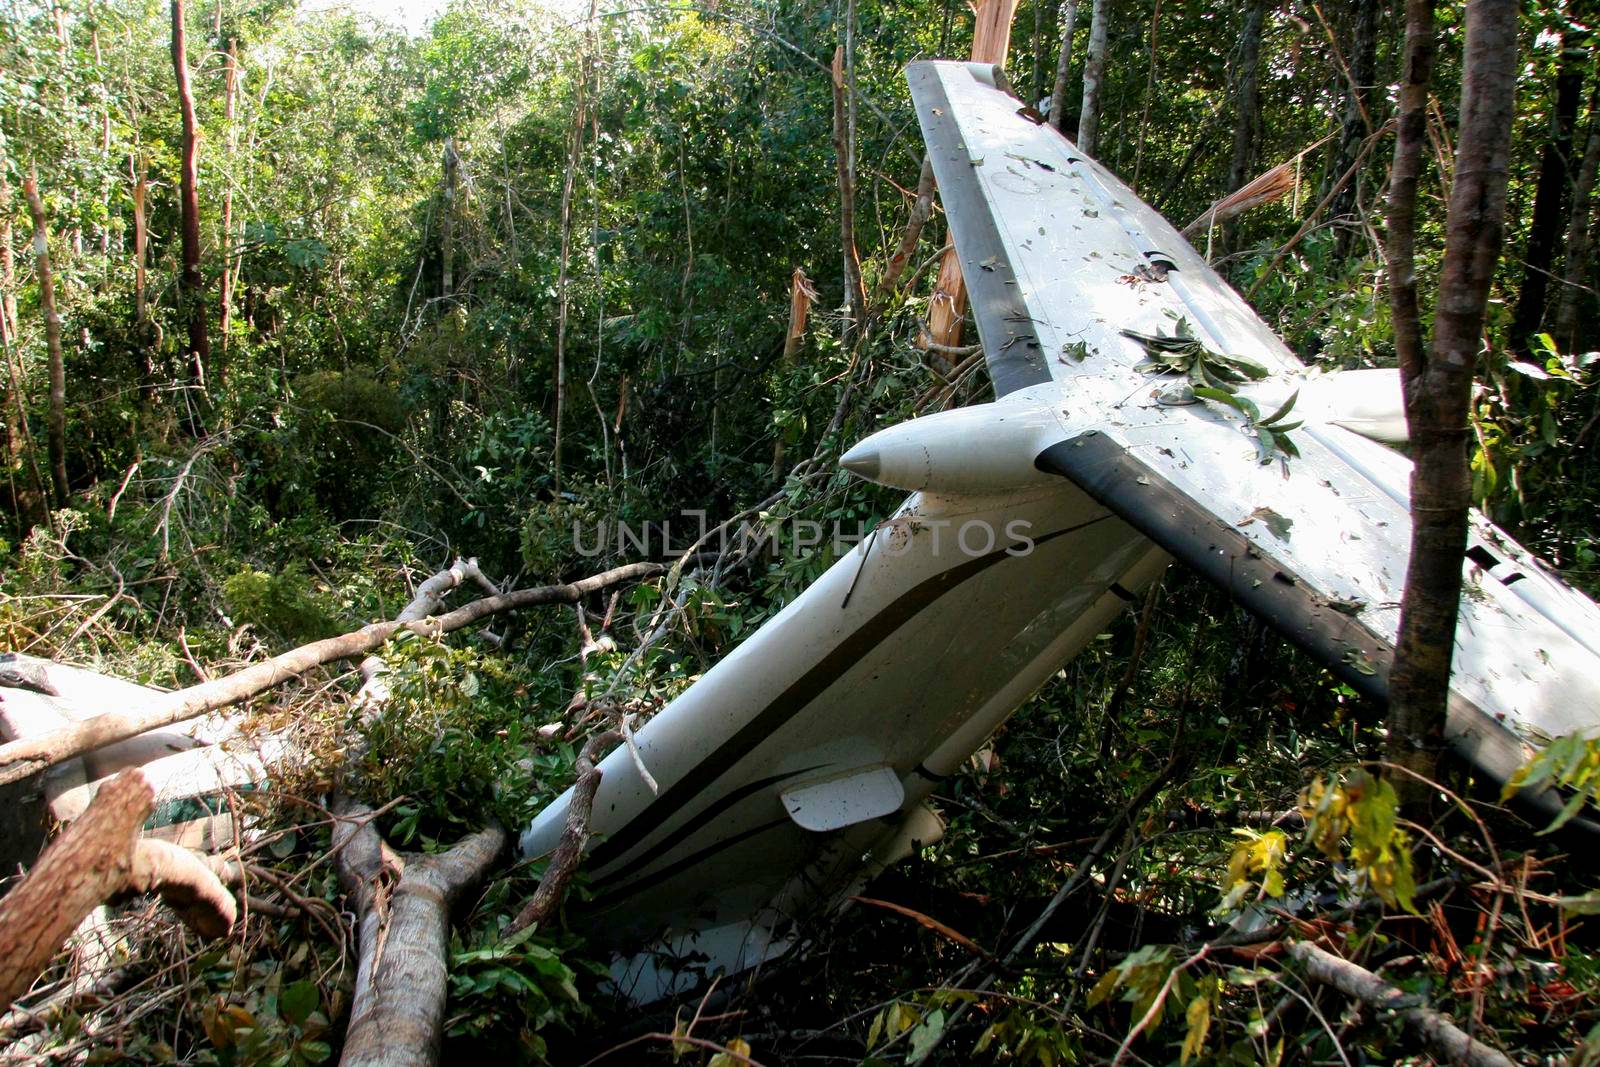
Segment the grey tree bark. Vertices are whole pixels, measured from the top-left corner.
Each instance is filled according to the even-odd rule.
[[[341,887],[355,905],[358,918],[358,966],[341,1063],[345,1067],[419,1067],[439,1062],[448,978],[450,911],[460,894],[481,880],[507,845],[507,833],[497,826],[488,828],[461,841],[447,853],[432,855],[393,853],[372,824],[372,811],[364,806],[345,800],[336,802],[333,841]]]
[[[1087,47],[1083,80],[1083,96],[1080,120],[1076,140],[1077,147],[1091,157],[1096,154],[1099,127],[1103,105],[1102,94],[1108,42],[1111,0],[1093,0],[1090,35]]]

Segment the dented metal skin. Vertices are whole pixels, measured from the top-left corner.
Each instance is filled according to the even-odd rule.
[[[998,400],[889,427],[850,449],[841,463],[862,477],[914,492],[897,513],[637,733],[639,755],[661,788],[653,794],[624,750],[603,761],[588,868],[595,897],[574,919],[623,954],[615,973],[620,991],[643,1002],[686,988],[705,975],[753,966],[786,948],[805,917],[837,905],[856,885],[940,832],[923,800],[1030,694],[1090,641],[1176,555],[1374,698],[1385,698],[1409,542],[1409,461],[1374,441],[1404,440],[1399,384],[1392,370],[1326,376],[1308,370],[1167,222],[1052,129],[1031,122],[985,67],[919,62],[907,71]],[[1600,729],[1600,611],[1483,519],[1475,516],[1454,664],[1450,740],[1491,778],[1503,779],[1549,736]],[[1259,447],[1255,430],[1237,410],[1212,402],[1170,406],[1172,377],[1147,374],[1143,346],[1123,333],[1172,334],[1180,318],[1209,351],[1246,356],[1269,373],[1239,390],[1267,413],[1294,397],[1295,455]],[[521,839],[526,856],[553,849],[567,814],[566,796],[542,811]]]

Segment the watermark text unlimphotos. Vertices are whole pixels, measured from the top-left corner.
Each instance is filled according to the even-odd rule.
[[[573,546],[579,555],[590,558],[610,554],[665,558],[694,549],[724,553],[732,550],[741,554],[804,555],[827,547],[837,556],[866,541],[871,550],[901,556],[913,550],[936,557],[951,553],[975,559],[998,552],[1017,557],[1031,553],[1035,544],[1030,520],[1017,518],[1000,523],[980,518],[958,519],[908,515],[893,518],[877,524],[834,522],[828,523],[802,518],[752,520],[712,527],[704,510],[685,510],[674,519],[636,524],[604,521],[591,524],[573,522]]]

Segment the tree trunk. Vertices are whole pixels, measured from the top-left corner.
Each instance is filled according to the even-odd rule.
[[[11,189],[8,178],[9,166],[4,154],[0,152],[0,324],[8,337],[15,337],[17,322],[17,309],[15,293],[15,265],[13,247],[14,239],[11,202]]]
[[[1372,111],[1375,103],[1375,92],[1378,30],[1381,13],[1379,0],[1358,0],[1355,9],[1355,25],[1349,64],[1350,85],[1346,89],[1346,102],[1339,140],[1334,153],[1334,163],[1329,172],[1330,182],[1350,168],[1364,138],[1373,131]],[[1329,217],[1335,219],[1351,215],[1359,201],[1360,182],[1358,177],[1336,195],[1331,203]],[[1340,226],[1335,232],[1336,257],[1341,260],[1348,254],[1354,229]]]
[[[1093,0],[1090,32],[1084,68],[1082,105],[1076,140],[1077,147],[1088,156],[1095,156],[1098,144],[1098,132],[1103,104],[1102,93],[1108,41],[1111,0]]]
[[[842,45],[836,49],[832,64],[831,82],[833,101],[833,146],[835,151],[840,205],[840,236],[845,292],[848,309],[849,331],[853,333],[863,325],[865,314],[865,295],[855,234],[855,193],[856,181],[853,137],[848,118],[848,99],[854,89],[847,71],[848,64],[846,47]]]
[[[47,429],[47,446],[54,500],[57,507],[65,507],[68,497],[68,484],[65,457],[65,380],[61,338],[61,320],[56,306],[54,283],[48,245],[48,229],[44,206],[37,187],[36,176],[31,172],[24,181],[24,192],[33,222],[33,239],[41,311],[45,322],[49,381],[49,395]]]
[[[1600,166],[1600,88],[1592,97],[1590,125],[1585,152],[1575,181],[1565,243],[1566,256],[1555,322],[1555,334],[1564,351],[1576,351],[1580,344],[1579,328],[1580,310],[1587,301],[1592,308],[1593,296],[1582,287],[1589,264],[1590,224],[1593,208],[1592,199]]]
[[[345,1067],[409,1067],[437,1063],[440,1054],[448,978],[450,909],[461,893],[482,879],[508,843],[506,832],[498,827],[485,828],[441,855],[399,854],[390,850],[372,824],[371,810],[345,800],[335,804],[334,847],[340,884],[355,906],[358,917],[358,965],[341,1063]]]
[[[1556,76],[1555,98],[1542,157],[1524,256],[1525,268],[1512,323],[1510,345],[1516,352],[1527,353],[1531,337],[1543,324],[1556,243],[1568,218],[1566,200],[1570,181],[1574,128],[1582,95],[1584,71],[1591,62],[1588,39],[1570,30]]]
[[[1059,51],[1051,97],[1051,105],[1048,121],[1056,130],[1064,132],[1065,100],[1071,60],[1071,51],[1079,0],[1065,0]]]
[[[1161,0],[1154,0],[1151,19],[1149,25],[1149,53],[1146,85],[1141,104],[1141,113],[1135,148],[1133,170],[1129,186],[1137,193],[1140,187],[1140,178],[1152,103],[1157,92],[1159,23],[1161,11]]]
[[[85,916],[103,901],[124,893],[157,891],[184,916],[186,922],[207,938],[225,935],[236,918],[235,901],[210,870],[191,853],[162,842],[139,840],[140,829],[153,808],[154,792],[139,770],[124,771],[102,789],[90,809],[44,852],[27,876],[0,901],[0,1006],[8,1007],[29,987]]]
[[[134,169],[134,157],[129,155],[129,175],[132,186],[134,287],[134,336],[141,355],[143,375],[140,384],[140,397],[146,406],[153,404],[156,396],[156,354],[158,346],[154,336],[155,328],[149,317],[147,299],[146,259],[148,239],[146,208],[148,185],[146,165],[143,159],[139,160],[137,174]]]
[[[1246,10],[1242,27],[1239,58],[1236,70],[1236,118],[1227,189],[1231,191],[1240,189],[1250,180],[1255,160],[1260,118],[1259,68],[1264,16],[1264,0],[1252,0]]]
[[[443,183],[441,218],[441,297],[448,302],[453,298],[455,291],[454,266],[454,226],[456,207],[459,157],[455,148],[453,136],[447,136],[444,141],[442,165]]]
[[[1027,103],[1036,107],[1046,93],[1047,59],[1047,42],[1050,28],[1051,0],[1034,0],[1033,25],[1031,40],[1032,50],[1031,93]]]
[[[1434,29],[1431,0],[1408,0],[1408,70],[1401,97],[1401,121],[1391,188],[1391,240],[1399,244],[1391,264],[1396,333],[1414,467],[1411,482],[1412,535],[1390,691],[1388,752],[1391,761],[1434,780],[1443,742],[1470,501],[1468,412],[1475,364],[1483,344],[1484,314],[1502,242],[1517,64],[1518,5],[1512,0],[1472,0],[1467,7],[1459,134],[1454,164],[1432,346],[1423,348],[1417,324],[1413,252],[1416,171],[1424,130],[1427,82],[1418,80],[1418,52],[1431,53]],[[1427,806],[1430,788],[1402,775],[1395,784],[1403,804],[1414,810]],[[1409,334],[1401,345],[1402,319]]]
[[[232,282],[231,245],[233,205],[233,182],[230,174],[225,181],[222,203],[222,215],[220,236],[219,319],[219,334],[223,353],[227,352],[231,319]],[[227,160],[231,167],[236,148],[237,140],[234,125],[237,92],[238,62],[237,39],[229,38],[224,55],[223,114],[226,131]]]
[[[182,119],[180,194],[182,269],[180,290],[187,314],[188,332],[188,359],[191,381],[200,393],[202,407],[207,384],[206,376],[211,360],[203,281],[197,179],[199,129],[197,125],[187,63],[183,0],[171,0],[171,52]],[[191,425],[198,429],[199,419],[191,415]]]

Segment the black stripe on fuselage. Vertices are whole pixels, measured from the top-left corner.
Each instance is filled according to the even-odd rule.
[[[728,793],[659,841],[632,858],[623,866],[596,879],[596,884],[607,884],[628,878],[678,844],[715,818],[753,794],[790,778],[817,770],[822,765],[813,765],[787,773],[769,776],[754,780]]]
[[[617,861],[692,802],[758,746],[794,718],[890,636],[948,592],[1005,559],[1024,546],[1014,545],[972,559],[924,580],[878,612],[840,642],[713,752],[660,794],[656,800],[592,851],[589,861],[593,870]],[[1034,547],[1110,519],[1110,513],[1033,539]]]
[[[588,906],[596,911],[608,908],[648,888],[652,888],[732,847],[752,838],[790,823],[790,819],[786,816],[756,826],[729,837],[717,841],[703,849],[629,883],[603,893],[590,902]]]

